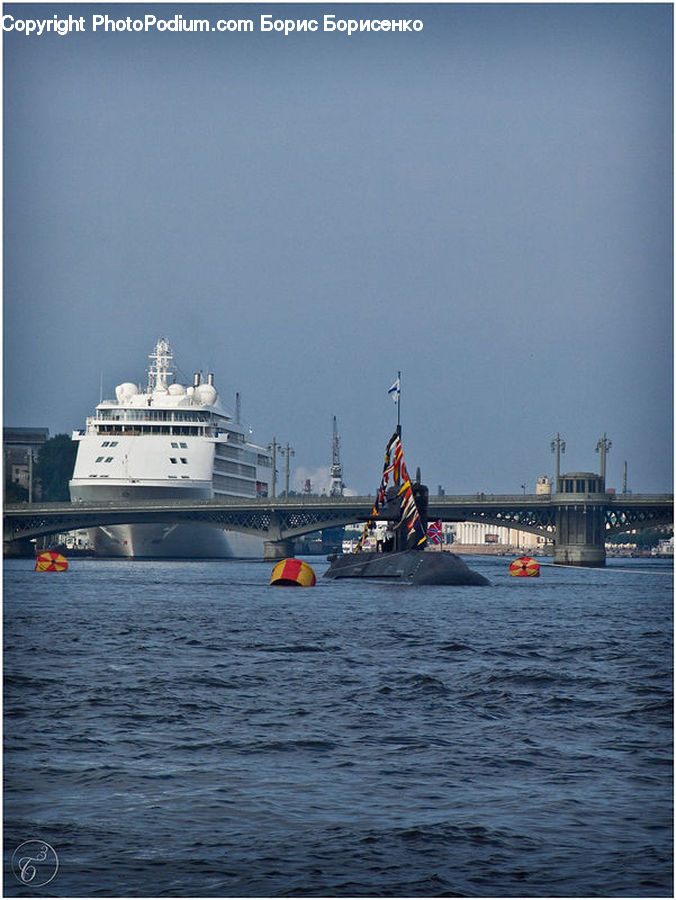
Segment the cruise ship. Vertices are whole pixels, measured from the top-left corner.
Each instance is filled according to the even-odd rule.
[[[162,337],[151,354],[146,388],[127,381],[115,387],[115,400],[102,400],[86,423],[85,429],[72,433],[78,448],[73,476],[69,484],[72,502],[150,499],[208,499],[221,497],[266,498],[272,478],[272,459],[267,449],[250,442],[248,428],[239,422],[239,401],[234,416],[226,414],[220,403],[212,374],[195,373],[191,386],[176,382],[169,343]],[[263,558],[263,538],[201,525],[156,524],[109,525],[89,531],[89,542],[98,556],[164,559],[173,558]]]

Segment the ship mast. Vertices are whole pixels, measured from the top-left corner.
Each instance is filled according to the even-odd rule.
[[[169,364],[173,358],[168,341],[164,338],[160,338],[157,343],[153,352],[148,356],[153,362],[148,370],[148,394],[152,393],[156,391],[166,391],[168,388],[168,377],[173,374],[169,369]]]
[[[337,431],[337,423],[336,416],[333,416],[333,423],[332,458],[332,465],[330,470],[331,482],[330,491],[329,495],[333,497],[339,496],[343,496],[344,485],[342,479],[342,466],[340,460],[340,438]]]

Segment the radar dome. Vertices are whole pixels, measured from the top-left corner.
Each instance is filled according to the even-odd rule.
[[[176,383],[177,384],[171,384],[168,388],[169,394],[174,395],[182,395],[186,393],[186,390],[184,386]]]
[[[212,405],[215,403],[217,396],[217,391],[211,384],[199,384],[194,391],[194,399],[201,405]]]
[[[128,402],[130,398],[138,393],[138,389],[136,385],[132,383],[123,383],[115,387],[115,392],[118,403],[123,403]]]

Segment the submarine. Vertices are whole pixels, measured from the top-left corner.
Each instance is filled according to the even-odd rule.
[[[420,483],[420,473],[418,469],[415,481],[411,482],[404,462],[401,441],[401,427],[397,424],[397,429],[390,439],[386,449],[382,480],[370,518],[366,524],[356,549],[350,553],[329,556],[330,566],[324,574],[324,578],[375,579],[417,585],[487,585],[491,583],[484,576],[470,569],[462,559],[451,552],[427,550],[428,488]],[[369,532],[375,527],[375,521],[384,519],[388,521],[387,535],[384,541],[378,543],[376,551],[363,549]]]
[[[324,577],[336,579],[341,578],[368,578],[392,581],[415,585],[486,585],[491,584],[485,577],[469,568],[461,558],[454,554],[445,551],[437,553],[432,551],[406,550],[408,551],[378,553],[367,551],[339,555],[334,558]]]

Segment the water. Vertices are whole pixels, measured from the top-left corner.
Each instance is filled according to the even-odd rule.
[[[327,580],[310,589],[268,587],[271,564],[235,562],[148,562],[73,560],[66,574],[35,574],[28,559],[5,565],[5,896],[425,896],[516,897],[535,896],[672,896],[672,567],[661,561],[610,561],[606,571],[543,567],[540,579],[508,578],[506,559],[476,558],[469,563],[492,580],[491,587],[414,587]],[[21,886],[10,865],[15,848],[28,839],[48,842],[59,857],[58,874],[43,888]],[[327,563],[308,558],[319,576]]]

